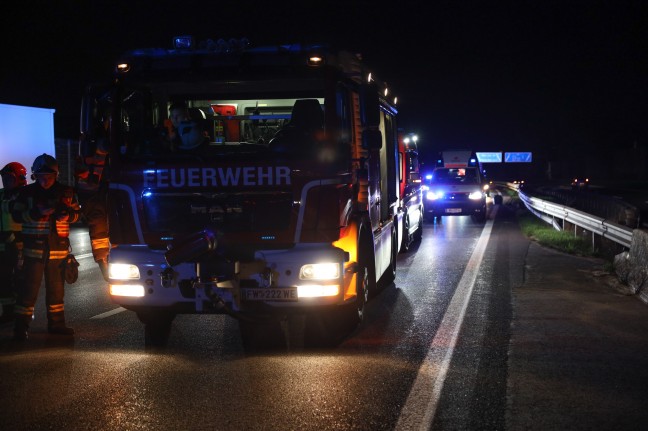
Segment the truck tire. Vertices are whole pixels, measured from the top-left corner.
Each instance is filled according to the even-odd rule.
[[[356,280],[356,289],[357,295],[355,303],[343,306],[341,312],[341,316],[351,331],[364,320],[365,307],[368,300],[369,288],[369,273],[368,264],[361,262],[359,262]]]
[[[358,240],[358,251],[356,281],[356,301],[340,306],[336,306],[309,314],[306,319],[304,333],[304,346],[309,347],[332,347],[338,344],[360,324],[364,319],[365,308],[373,289],[376,285],[375,280],[375,259],[373,255],[373,245],[365,227],[361,225],[359,229]]]
[[[392,230],[392,238],[391,245],[390,262],[384,273],[379,281],[379,290],[382,290],[391,284],[395,280],[396,276],[396,268],[398,255],[399,251],[399,247],[396,229],[395,226]]]
[[[412,242],[412,237],[409,232],[410,230],[410,222],[409,217],[406,213],[403,218],[402,227],[403,236],[402,239],[399,252],[403,253],[407,253],[409,251],[411,242]]]
[[[421,210],[419,218],[418,228],[414,234],[413,238],[415,242],[419,242],[422,241],[424,222],[424,214],[423,210]]]
[[[333,347],[337,345],[357,327],[364,319],[365,307],[368,300],[368,295],[369,291],[368,286],[370,280],[368,267],[359,263],[356,281],[357,296],[355,301],[352,303],[313,313],[307,316],[305,324],[304,335],[304,346],[317,348],[326,347]]]

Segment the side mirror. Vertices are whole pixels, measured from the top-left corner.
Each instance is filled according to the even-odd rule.
[[[364,128],[378,128],[380,125],[380,103],[377,86],[375,82],[367,83],[362,86],[360,94],[360,109],[361,121]]]

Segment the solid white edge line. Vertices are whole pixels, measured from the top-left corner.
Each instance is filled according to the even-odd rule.
[[[418,372],[405,404],[402,409],[395,430],[428,430],[433,422],[444,383],[457,340],[474,287],[475,282],[492,229],[497,207],[492,210],[491,218],[487,221],[475,248],[432,342],[425,358]]]
[[[89,319],[101,319],[126,311],[126,309],[122,307],[118,307],[118,308],[112,310],[92,317]]]

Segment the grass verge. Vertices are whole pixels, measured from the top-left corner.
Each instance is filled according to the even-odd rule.
[[[595,250],[592,250],[591,243],[589,239],[579,237],[570,232],[560,231],[556,230],[550,225],[538,218],[528,211],[525,211],[518,214],[518,218],[519,224],[524,235],[543,246],[555,249],[565,253],[581,256],[590,257],[600,257]]]

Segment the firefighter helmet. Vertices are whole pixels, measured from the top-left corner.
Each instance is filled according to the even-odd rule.
[[[50,155],[44,153],[35,159],[31,169],[33,174],[47,174],[54,173],[59,174],[59,169],[58,164],[55,158]]]
[[[0,170],[0,174],[2,177],[4,187],[9,187],[22,186],[26,185],[26,176],[27,172],[25,167],[21,163],[17,162],[11,162],[6,165]]]
[[[177,131],[180,137],[181,141],[181,145],[179,145],[179,148],[184,150],[193,149],[199,146],[204,141],[205,137],[196,123],[192,121],[183,121],[179,126]]]
[[[17,178],[21,178],[25,179],[27,174],[26,168],[22,164],[18,162],[10,162],[1,169],[0,174],[3,175],[13,175]]]

